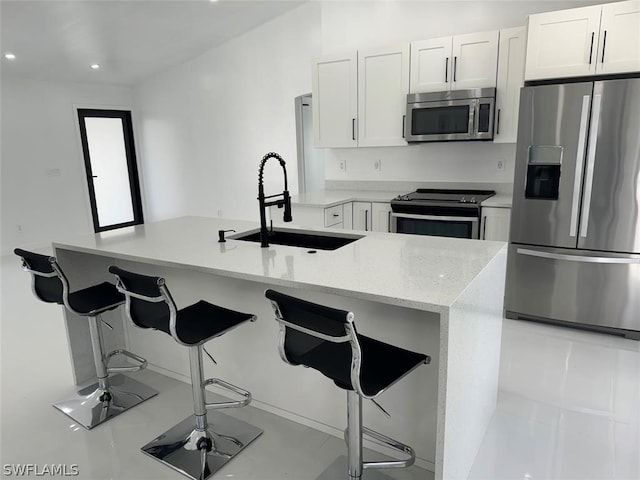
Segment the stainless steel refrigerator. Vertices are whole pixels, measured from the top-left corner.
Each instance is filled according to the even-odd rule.
[[[521,95],[505,304],[507,317],[576,326],[640,339],[640,78],[633,78],[557,85],[546,85],[522,88]]]

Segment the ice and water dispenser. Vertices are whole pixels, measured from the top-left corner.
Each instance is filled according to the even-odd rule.
[[[538,199],[557,200],[559,191],[563,147],[552,145],[530,145],[528,151],[527,173],[525,187],[525,199]]]

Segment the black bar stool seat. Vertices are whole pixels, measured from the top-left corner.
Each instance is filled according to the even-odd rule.
[[[224,308],[202,300],[181,309],[177,308],[163,278],[143,275],[125,270],[112,265],[108,270],[116,276],[118,290],[126,296],[125,310],[129,318],[138,326],[158,330],[170,335],[176,342],[187,347],[189,351],[191,379],[194,408],[194,413],[142,447],[144,453],[195,480],[204,480],[215,473],[264,432],[245,422],[213,410],[247,406],[253,399],[250,392],[218,378],[204,379],[202,360],[203,344],[212,339],[218,337],[242,324],[257,320],[254,315]],[[208,385],[216,385],[244,398],[236,401],[206,402],[204,389]]]
[[[105,323],[100,314],[116,309],[126,301],[124,295],[117,290],[114,284],[104,282],[71,292],[68,279],[54,257],[43,255],[17,248],[13,252],[21,258],[24,270],[31,274],[33,291],[36,297],[45,302],[63,305],[71,312],[87,318],[98,382],[80,390],[73,397],[54,403],[53,406],[70,417],[85,428],[90,429],[156,395],[157,391],[119,372],[134,372],[146,368],[147,363],[145,359],[123,349],[118,349],[105,354],[101,323]],[[110,358],[121,355],[134,361],[138,365],[117,367],[109,365]]]
[[[281,358],[288,364],[301,365],[315,369],[330,379],[340,388],[347,391],[347,428],[345,432],[348,456],[339,458],[320,475],[319,480],[333,480],[347,476],[348,480],[371,479],[390,479],[373,469],[408,467],[415,462],[415,451],[409,446],[362,426],[362,398],[370,399],[385,413],[384,409],[373,399],[421,365],[431,362],[429,356],[397,347],[357,333],[354,322],[354,313],[321,305],[300,299],[269,289],[264,294],[271,302],[280,327],[279,350]],[[367,435],[376,441],[407,456],[405,460],[363,462],[363,435]]]

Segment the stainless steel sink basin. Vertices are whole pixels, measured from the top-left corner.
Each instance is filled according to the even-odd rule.
[[[273,244],[300,247],[309,249],[326,250],[334,250],[358,240],[364,237],[361,235],[326,233],[315,231],[310,231],[278,228],[274,228],[269,235],[269,244]],[[229,236],[228,238],[237,240],[255,242],[260,243],[260,230],[257,229]]]

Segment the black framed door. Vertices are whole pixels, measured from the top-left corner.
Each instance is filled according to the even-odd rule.
[[[131,112],[122,110],[78,109],[78,118],[90,201],[95,233],[144,223],[131,117]]]

